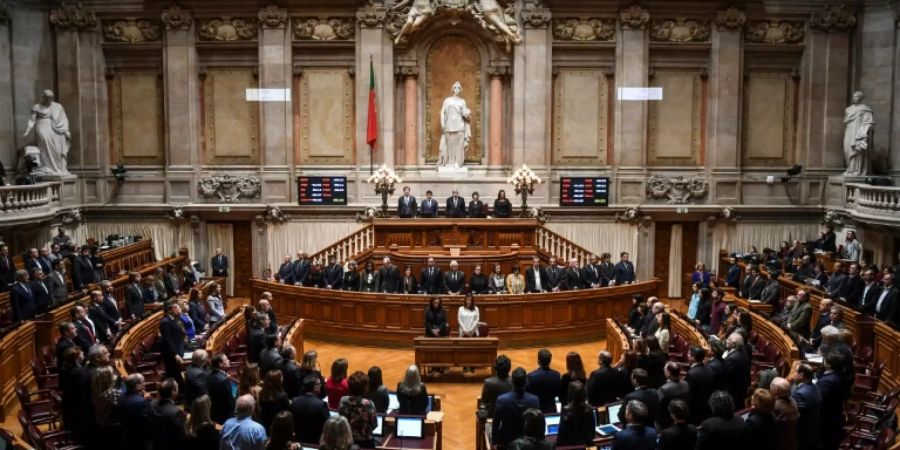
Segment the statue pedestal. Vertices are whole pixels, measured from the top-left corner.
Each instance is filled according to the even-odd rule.
[[[463,167],[454,168],[450,167],[438,167],[437,170],[439,178],[445,179],[449,179],[468,178],[468,167],[463,166]]]

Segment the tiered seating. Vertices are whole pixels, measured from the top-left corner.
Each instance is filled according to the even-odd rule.
[[[887,450],[894,441],[895,435],[893,428],[894,412],[900,404],[900,390],[896,389],[883,394],[869,392],[861,402],[854,406],[847,408],[848,423],[845,427],[846,437],[840,448],[844,449]]]

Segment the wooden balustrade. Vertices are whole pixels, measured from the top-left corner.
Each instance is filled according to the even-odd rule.
[[[307,323],[304,319],[298,317],[291,325],[284,334],[283,342],[292,345],[296,351],[297,359],[301,361],[305,352],[304,347],[304,335]]]
[[[150,336],[158,335],[159,331],[159,327],[164,313],[161,310],[154,313],[143,320],[135,324],[121,336],[113,352],[115,359],[115,367],[119,376],[125,378],[128,374],[124,362],[124,358],[130,354],[143,340]]]
[[[375,237],[375,231],[374,226],[370,224],[333,244],[310,256],[311,260],[326,264],[329,256],[335,255],[338,261],[347,261],[353,259],[360,259],[362,255],[374,247]]]
[[[148,239],[124,246],[111,249],[101,252],[104,262],[104,269],[106,278],[113,279],[126,272],[135,270],[147,265],[156,261],[152,240]]]
[[[615,362],[619,361],[624,352],[631,348],[629,337],[620,326],[614,318],[607,318],[605,321],[606,349],[612,356],[612,360]]]
[[[879,216],[886,218],[900,219],[900,188],[896,187],[882,186],[876,186],[867,184],[847,183],[845,186],[847,191],[846,200],[846,205],[848,209],[856,210],[865,213]]]
[[[590,257],[593,253],[576,244],[548,229],[542,226],[536,227],[536,233],[534,245],[544,253],[549,256],[556,256],[559,260],[560,264],[563,265],[572,258],[577,258],[580,267],[589,262]]]
[[[19,381],[26,385],[32,385],[34,377],[31,367],[31,363],[36,354],[35,337],[35,323],[27,322],[4,336],[0,340],[0,388],[2,388],[2,401],[0,407],[4,416],[8,416],[18,405],[14,389],[15,383]]]

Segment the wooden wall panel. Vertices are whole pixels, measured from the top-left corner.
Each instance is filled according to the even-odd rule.
[[[234,164],[259,164],[259,102],[246,100],[246,89],[258,87],[258,83],[251,68],[209,68],[203,81],[204,123],[204,136],[206,163],[215,165]]]
[[[663,100],[649,102],[648,144],[648,164],[656,166],[675,166],[698,165],[701,151],[702,87],[700,73],[696,71],[657,70],[650,80],[650,86],[663,88]]]
[[[754,71],[749,73],[744,85],[743,138],[742,165],[747,166],[788,166],[793,159],[795,128],[794,112],[795,84],[789,72],[780,72]]]
[[[158,69],[118,70],[113,76],[110,86],[110,113],[112,158],[114,164],[120,162],[127,165],[163,165],[165,160],[162,84]]]
[[[595,69],[561,69],[555,80],[554,93],[553,148],[553,163],[558,164],[578,164],[605,165],[608,148],[608,88],[607,78],[603,70]]]
[[[353,162],[354,123],[355,111],[353,99],[354,95],[353,79],[346,68],[309,68],[304,71],[299,81],[299,116],[294,119],[299,121],[300,141],[300,164],[349,164]]]

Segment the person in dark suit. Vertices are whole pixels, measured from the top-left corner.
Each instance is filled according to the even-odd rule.
[[[632,370],[631,381],[635,389],[623,397],[623,403],[627,404],[634,400],[641,402],[647,410],[647,414],[643,416],[644,420],[643,424],[648,427],[653,428],[659,409],[659,396],[656,390],[648,388],[649,376],[646,370],[640,368]],[[628,423],[625,408],[620,408],[618,417],[619,423]]]
[[[103,300],[101,304],[103,310],[107,316],[114,320],[116,325],[113,331],[117,334],[122,321],[122,317],[118,309],[118,304],[117,300],[114,296],[114,288],[111,281],[105,279],[101,284]]]
[[[179,449],[183,440],[186,415],[183,409],[174,403],[179,393],[178,384],[175,379],[167,378],[160,384],[157,399],[153,400],[149,408],[147,425],[151,438],[153,449]]]
[[[294,285],[301,286],[305,285],[308,276],[311,268],[311,264],[308,258],[308,254],[302,251],[297,253],[297,258],[293,264],[293,275],[292,279]]]
[[[25,270],[30,274],[36,268],[42,268],[39,259],[39,254],[37,248],[31,248],[28,253],[24,254],[22,257],[24,265]]]
[[[341,289],[347,291],[358,291],[360,283],[359,274],[357,271],[357,264],[355,260],[350,260],[347,264],[347,270],[343,272],[340,290]]]
[[[209,377],[208,358],[208,353],[202,349],[197,349],[192,353],[191,362],[185,372],[185,386],[184,399],[185,405],[191,405],[195,399],[203,395],[209,394],[208,381]]]
[[[861,275],[859,264],[855,263],[850,265],[848,276],[842,288],[838,294],[838,296],[841,300],[855,308],[859,307],[866,284]]]
[[[549,413],[553,413],[557,412],[555,400],[560,384],[561,377],[559,372],[551,368],[552,354],[548,349],[540,349],[537,355],[537,359],[539,367],[527,375],[526,391],[531,394],[535,395],[539,400],[540,408],[542,412]]]
[[[848,383],[834,368],[841,366],[840,355],[835,352],[829,352],[825,357],[825,373],[818,378],[816,385],[820,391],[821,399],[821,406],[819,420],[817,427],[820,437],[819,441],[821,450],[836,450],[840,445],[844,437],[843,428],[845,423],[844,416],[844,408],[845,392],[849,392]]]
[[[344,272],[343,267],[337,263],[337,257],[334,255],[330,255],[328,264],[324,270],[324,278],[325,288],[330,289],[341,289]]]
[[[303,389],[304,393],[293,398],[290,409],[294,420],[294,428],[297,440],[302,443],[318,443],[325,423],[329,417],[328,403],[318,397],[322,386],[318,376],[311,374],[303,378]]]
[[[586,277],[581,268],[579,267],[577,258],[571,258],[569,262],[569,266],[565,269],[561,283],[561,290],[576,290],[586,288],[591,286],[586,279]]]
[[[774,414],[775,406],[775,397],[767,390],[758,388],[754,392],[751,398],[751,402],[752,408],[744,422],[743,427],[743,434],[746,440],[744,447],[750,449],[775,449],[777,432],[776,427],[776,422]]]
[[[12,313],[12,320],[16,322],[29,320],[33,320],[36,316],[37,312],[37,306],[34,292],[29,285],[29,277],[27,271],[23,270],[16,270],[15,277],[16,282],[12,286],[10,292],[10,301]]]
[[[581,270],[584,275],[584,281],[585,287],[600,287],[608,284],[608,279],[603,279],[599,266],[600,259],[595,255],[590,256],[590,262],[585,263]]]
[[[276,314],[271,305],[272,299],[272,294],[266,291],[262,293],[256,307],[257,312],[264,314],[269,318],[268,324],[264,329],[267,335],[277,335],[278,331],[278,324]]]
[[[743,422],[740,417],[735,416],[735,407],[731,396],[726,391],[715,391],[708,401],[713,416],[703,421],[698,429],[696,450],[717,450],[728,449],[743,450],[742,432]]]
[[[498,193],[493,205],[493,216],[496,218],[507,218],[511,217],[512,213],[512,207],[511,203],[507,197],[505,190],[501,189]]]
[[[848,278],[848,274],[844,270],[844,265],[840,262],[835,262],[831,276],[828,280],[827,283],[822,286],[828,296],[832,298],[838,298]]]
[[[638,400],[629,400],[625,405],[625,407],[620,409],[620,416],[626,419],[622,421],[628,425],[615,434],[613,439],[612,450],[655,450],[657,447],[657,433],[655,427],[645,425],[649,419],[652,423],[652,414],[644,404]]]
[[[549,291],[547,273],[545,268],[541,266],[539,256],[536,255],[532,257],[532,265],[526,269],[526,280],[525,293],[536,293],[545,292]]]
[[[882,291],[876,303],[876,318],[887,321],[892,327],[896,328],[900,327],[900,289],[895,284],[895,280],[896,274],[884,274],[882,281]]]
[[[635,282],[636,278],[633,263],[629,261],[629,254],[623,251],[620,255],[620,261],[614,266],[614,277],[615,285],[629,284]]]
[[[16,269],[13,260],[9,255],[9,248],[5,245],[0,245],[0,292],[7,292],[9,289],[9,285],[14,282]]]
[[[90,294],[90,303],[88,309],[88,316],[93,324],[96,333],[96,337],[101,341],[105,343],[110,344],[115,335],[115,331],[121,323],[110,317],[106,313],[102,305],[103,301],[103,294],[99,291],[92,291]]]
[[[28,285],[33,294],[35,303],[36,315],[41,315],[47,313],[51,307],[52,303],[51,292],[49,287],[47,284],[47,279],[44,271],[39,267],[32,269],[30,281]]]
[[[81,305],[75,304],[70,311],[72,322],[76,329],[76,334],[72,341],[81,349],[84,354],[88,354],[90,347],[97,343],[93,325],[87,318],[87,309]]]
[[[392,264],[390,257],[386,256],[383,259],[383,263],[378,272],[378,286],[377,291],[384,293],[396,293],[399,291],[400,281],[400,275],[397,267]]]
[[[324,270],[321,263],[317,262],[313,262],[309,273],[303,286],[308,287],[323,288],[325,287],[324,278]]]
[[[465,200],[459,196],[458,190],[454,189],[452,192],[452,196],[447,199],[446,204],[446,216],[449,218],[461,218],[466,217],[466,207]]]
[[[161,347],[161,358],[165,367],[165,373],[166,377],[176,380],[179,384],[183,384],[181,372],[181,365],[183,361],[186,334],[183,324],[180,319],[181,313],[181,308],[177,302],[173,301],[165,304],[164,309],[165,314],[160,323]]]
[[[416,217],[418,208],[417,205],[416,198],[410,194],[410,187],[406,185],[403,189],[403,195],[398,198],[398,214],[400,218],[412,218]]]
[[[587,401],[587,394],[584,384],[577,380],[567,384],[567,397],[568,403],[562,406],[561,417],[556,444],[560,447],[570,445],[581,445],[592,446],[595,435],[595,423],[594,410]]]
[[[51,271],[47,275],[45,282],[49,290],[51,299],[51,308],[58,306],[66,301],[68,294],[68,289],[65,277],[65,271],[62,259],[58,259],[51,262]]]
[[[688,404],[684,400],[676,399],[668,404],[667,409],[672,425],[662,431],[659,440],[659,450],[694,450],[697,438],[697,430],[695,426],[688,423],[690,412]]]
[[[435,266],[435,261],[433,257],[429,257],[426,263],[426,267],[422,269],[420,276],[419,287],[421,293],[431,295],[443,293],[443,287],[444,283],[442,270]]]
[[[665,369],[667,380],[658,390],[659,398],[659,412],[657,417],[657,421],[660,429],[665,429],[673,425],[673,421],[669,413],[669,407],[670,403],[676,400],[680,400],[686,402],[690,400],[689,386],[686,381],[680,380],[680,366],[676,363],[671,361],[665,364]]]
[[[228,257],[222,254],[222,248],[216,248],[215,252],[215,256],[212,257],[210,265],[212,272],[213,276],[220,276],[227,277],[229,272],[229,264]]]
[[[429,190],[426,193],[426,198],[422,202],[419,209],[419,217],[426,218],[436,218],[438,215],[438,204],[436,200],[432,198],[433,192]]]
[[[256,312],[253,317],[253,323],[248,333],[247,344],[247,362],[258,363],[261,354],[266,347],[266,334],[265,330],[269,324],[269,316]]]
[[[776,310],[780,309],[781,291],[782,291],[780,283],[778,281],[777,271],[775,274],[771,274],[771,276],[767,283],[761,292],[760,299],[762,303],[772,306]]]
[[[494,375],[484,380],[484,382],[480,399],[484,409],[488,417],[492,417],[494,413],[496,404],[496,400],[499,396],[512,390],[512,384],[509,377],[511,368],[511,361],[507,356],[501,354],[496,359],[494,363]]]
[[[288,343],[284,343],[280,351],[280,355],[282,359],[281,369],[283,374],[283,386],[290,399],[303,392],[303,378],[300,367],[296,360],[296,349]]]
[[[797,299],[797,303],[792,310],[789,320],[789,330],[809,340],[811,334],[810,325],[812,314],[812,307],[809,302],[808,293],[804,290],[798,290],[796,295]]]
[[[547,291],[554,292],[558,292],[563,289],[563,277],[565,269],[559,266],[557,258],[554,256],[549,257],[549,263],[545,270],[547,280]]]
[[[877,282],[875,270],[867,269],[863,274],[864,286],[859,308],[865,313],[874,316],[877,302],[881,294],[882,286]]]
[[[430,299],[429,305],[425,310],[425,336],[430,337],[442,337],[449,336],[450,330],[445,309],[442,305],[442,300],[440,296],[435,296]]]
[[[278,270],[275,277],[277,282],[278,281],[285,284],[293,284],[293,263],[289,254],[283,257],[283,261]]]
[[[615,280],[615,265],[611,261],[611,253],[602,253],[600,256],[600,261],[597,265],[600,275],[601,285],[605,287]]]
[[[500,395],[497,399],[492,421],[491,438],[492,443],[500,449],[505,449],[508,444],[523,434],[524,426],[523,413],[530,408],[540,409],[539,399],[525,390],[527,379],[526,371],[518,366],[511,375],[513,391]]]
[[[129,272],[129,282],[126,286],[125,291],[125,305],[129,316],[133,319],[140,319],[144,313],[144,298],[143,289],[141,286],[141,274],[137,272]]]
[[[591,373],[587,382],[588,403],[597,407],[616,401],[620,386],[629,381],[625,377],[624,373],[612,367],[612,356],[610,352],[606,351],[600,351],[598,358],[599,368],[595,370]]]
[[[727,391],[731,396],[734,404],[743,407],[751,380],[751,357],[747,353],[742,336],[738,333],[733,333],[726,339],[727,354],[724,358],[725,370],[725,378],[727,385]]]
[[[768,281],[759,273],[759,268],[751,265],[750,272],[746,277],[742,285],[741,296],[744,298],[754,300],[760,300],[762,292]]]
[[[822,402],[822,397],[818,386],[813,383],[814,371],[809,365],[801,364],[797,370],[797,384],[791,396],[796,403],[800,414],[800,418],[797,427],[797,433],[799,440],[799,450],[812,450],[817,448],[821,422],[820,421]]]
[[[480,200],[480,196],[477,191],[472,193],[472,200],[469,202],[467,211],[468,217],[473,218],[485,218],[487,215],[487,208],[484,203]]]
[[[60,336],[55,345],[55,355],[57,366],[61,367],[63,363],[65,351],[70,348],[76,347],[75,339],[77,332],[75,325],[71,322],[66,321],[59,324],[58,329]]]
[[[488,276],[483,273],[481,264],[476,264],[473,269],[473,272],[469,279],[469,284],[468,293],[478,295],[491,293]]]
[[[833,253],[837,251],[836,242],[836,235],[833,230],[833,225],[826,225],[824,230],[820,233],[820,238],[817,242],[817,248],[825,252]]]
[[[464,272],[458,270],[458,262],[454,260],[450,262],[450,270],[444,273],[443,286],[443,292],[450,294],[462,294],[466,286],[466,278]]]
[[[421,291],[419,287],[418,282],[416,278],[413,274],[412,266],[407,264],[404,268],[403,274],[401,277],[400,282],[399,293],[408,294],[417,294]]]
[[[270,372],[276,370],[281,370],[284,362],[276,345],[276,334],[266,334],[266,348],[260,354],[259,363],[260,373],[263,378]]]
[[[147,450],[149,443],[149,435],[147,431],[147,422],[151,401],[145,398],[144,376],[139,373],[128,374],[124,381],[125,391],[119,398],[116,411],[118,419],[122,427],[122,432],[124,448],[131,450]]]
[[[211,418],[220,425],[233,415],[235,403],[235,399],[232,393],[232,383],[226,372],[230,367],[230,362],[225,354],[216,354],[211,361],[212,370],[207,377],[206,381],[208,394],[211,400]]]
[[[689,387],[689,392],[690,398],[688,402],[691,414],[690,421],[693,424],[698,425],[709,416],[708,400],[715,388],[715,376],[711,368],[704,364],[706,352],[702,347],[695,346],[690,349],[692,361],[691,365],[687,372],[685,379]]]
[[[89,284],[94,283],[98,281],[90,255],[90,247],[86,245],[81,247],[80,254],[74,260],[72,276],[73,280],[74,289],[79,290],[86,289]]]

